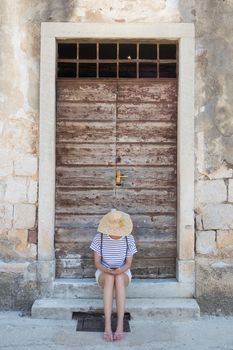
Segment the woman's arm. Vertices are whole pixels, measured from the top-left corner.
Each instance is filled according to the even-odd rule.
[[[114,269],[114,274],[119,274],[123,273],[129,269],[130,269],[131,265],[132,265],[133,257],[134,256],[129,256],[126,258],[126,262],[125,265],[122,266],[122,267],[115,270]]]
[[[111,269],[106,267],[101,264],[101,256],[99,256],[95,251],[94,253],[94,257],[95,267],[100,270],[106,273],[114,274],[114,270]]]

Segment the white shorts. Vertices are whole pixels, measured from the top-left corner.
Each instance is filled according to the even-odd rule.
[[[100,286],[99,283],[99,278],[103,271],[102,271],[98,269],[97,269],[95,273],[95,276],[97,284]],[[128,277],[129,279],[129,283],[131,282],[132,276],[130,269],[129,269],[124,272]]]

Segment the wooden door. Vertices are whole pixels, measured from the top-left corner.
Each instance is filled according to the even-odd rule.
[[[57,90],[56,179],[56,228],[55,233],[56,269],[57,277],[94,277],[93,255],[89,248],[90,242],[95,234],[100,218],[114,206],[131,214],[134,225],[134,233],[139,252],[135,258],[132,270],[135,276],[141,278],[171,277],[175,275],[176,243],[176,100],[177,92],[176,81],[149,81],[145,82],[99,81],[80,82],[64,80],[58,81]],[[116,170],[120,170],[127,178],[122,179],[121,185],[116,185],[115,176]]]

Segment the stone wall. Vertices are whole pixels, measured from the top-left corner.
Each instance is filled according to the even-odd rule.
[[[233,25],[231,18],[233,14],[233,1],[206,0],[208,1],[196,1],[194,10],[196,31],[196,92],[195,139],[196,170],[195,203],[196,225],[196,295],[202,310],[206,312],[233,313],[233,299],[232,295],[233,281],[233,213],[232,189],[233,167],[233,155],[232,151],[233,141],[233,125],[232,121],[233,111],[233,97],[231,91],[233,91],[233,81],[229,77],[233,67],[233,37],[232,33]]]
[[[195,188],[196,252],[196,295],[203,311],[233,311],[233,304],[230,298],[233,285],[232,253],[233,239],[233,152],[231,152],[233,141],[232,102],[233,81],[231,77],[233,69],[233,40],[232,29],[233,0],[208,0],[202,1],[188,0],[115,0],[111,1],[103,0],[1,0],[0,19],[1,23],[0,40],[1,47],[0,58],[1,69],[0,76],[0,221],[0,308],[28,308],[33,300],[39,295],[40,268],[37,263],[37,197],[38,193],[39,89],[40,41],[40,23],[49,21],[74,22],[100,22],[107,23],[140,22],[194,22],[196,31],[196,82],[195,123],[195,155],[196,159]]]

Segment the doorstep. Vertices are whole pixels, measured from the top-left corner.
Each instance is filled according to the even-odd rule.
[[[131,298],[126,300],[126,307],[125,311],[130,313],[132,320],[149,319],[167,319],[180,320],[195,319],[200,316],[200,309],[195,299],[189,298],[157,298],[153,299],[149,298],[148,299],[142,298],[140,300]],[[72,319],[73,313],[76,312],[99,312],[103,311],[103,302],[99,299],[64,299],[54,298],[39,299],[34,302],[31,312],[32,318],[57,319]],[[112,310],[115,311],[115,305]]]

